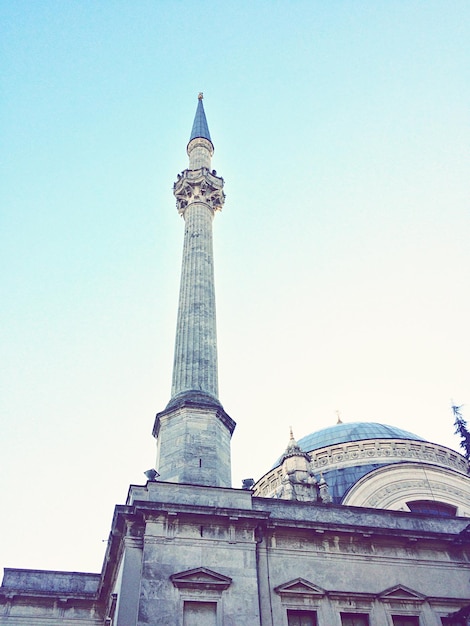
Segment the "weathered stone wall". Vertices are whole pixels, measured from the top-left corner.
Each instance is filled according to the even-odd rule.
[[[421,626],[441,626],[440,616],[445,616],[465,603],[470,591],[469,578],[470,573],[469,550],[462,540],[469,520],[454,518],[449,519],[373,510],[256,499],[253,508],[270,512],[269,522],[263,529],[264,536],[260,549],[263,626],[285,623],[288,608],[316,611],[319,625],[340,626],[340,612],[361,612],[369,615],[371,626],[391,624],[391,614],[419,615]]]
[[[139,603],[139,626],[162,626],[172,623],[180,623],[174,618],[183,616],[185,602],[211,602],[216,604],[218,613],[223,616],[224,624],[236,624],[240,626],[250,626],[258,622],[258,606],[256,560],[253,524],[248,521],[241,523],[228,517],[213,520],[204,516],[183,514],[172,520],[164,514],[150,518],[147,522],[144,540],[144,552],[141,589]],[[223,577],[230,579],[224,582]]]
[[[139,543],[141,552],[140,589],[135,598],[139,626],[200,623],[234,626],[287,626],[287,610],[315,611],[319,626],[341,626],[341,613],[361,612],[369,615],[371,626],[391,625],[391,614],[419,615],[421,626],[441,626],[440,618],[465,605],[469,596],[470,558],[466,536],[468,520],[460,518],[442,518],[398,512],[311,503],[301,503],[252,497],[248,491],[153,483],[144,487],[133,487],[125,510],[127,519],[141,520],[139,533],[133,528],[135,546]],[[115,626],[128,626],[118,618]]]
[[[213,486],[231,486],[231,463],[230,444],[232,428],[231,421],[222,408],[187,403],[167,410],[157,415],[157,469],[163,480],[171,482]]]
[[[103,624],[103,614],[97,599],[97,594],[100,578],[99,574],[48,571],[40,570],[5,569],[2,587],[0,587],[0,625],[13,626],[51,626],[55,624],[62,626],[95,626]]]
[[[440,618],[470,603],[470,530],[467,518],[443,518],[392,511],[251,497],[250,491],[189,485],[150,482],[145,486],[132,486],[126,505],[117,507],[102,575],[8,570],[0,594],[0,626],[95,626],[104,624],[116,626],[287,626],[287,610],[315,611],[319,626],[341,626],[341,613],[366,613],[371,626],[390,626],[392,615],[418,615],[420,626],[441,626]]]

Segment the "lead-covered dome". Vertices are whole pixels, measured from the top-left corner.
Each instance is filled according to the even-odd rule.
[[[404,510],[435,509],[446,507],[459,515],[470,515],[470,495],[468,491],[468,461],[458,453],[401,428],[375,422],[362,422],[344,423],[340,422],[333,426],[322,429],[307,435],[292,444],[267,473],[254,484],[255,496],[284,498],[288,491],[291,499],[308,499],[303,492],[308,481],[327,482],[330,500],[337,504]]]
[[[386,440],[427,442],[424,438],[400,428],[375,422],[357,422],[347,423],[339,422],[334,425],[309,434],[298,440],[297,444],[303,452],[310,453],[311,459],[315,459],[315,451],[325,449],[331,450],[331,447],[363,441],[379,441]],[[333,502],[341,503],[348,490],[362,478],[371,472],[383,466],[394,462],[389,455],[382,456],[380,451],[374,450],[377,454],[372,453],[370,446],[367,452],[353,454],[354,463],[350,463],[340,450],[334,451],[339,463],[320,464],[319,468],[328,485]],[[272,468],[279,466],[282,456],[276,462]],[[384,454],[388,453],[386,441]]]
[[[298,444],[304,452],[308,452],[336,444],[371,439],[398,439],[422,441],[426,441],[425,439],[408,431],[396,427],[374,422],[365,422],[341,423],[328,427],[312,433],[298,440]]]

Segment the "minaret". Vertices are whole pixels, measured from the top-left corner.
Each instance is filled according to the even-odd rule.
[[[236,424],[225,412],[218,399],[217,347],[212,234],[212,222],[216,211],[221,210],[225,197],[222,178],[217,176],[215,170],[211,170],[211,160],[214,150],[207,123],[201,93],[198,97],[197,109],[187,150],[190,165],[177,178],[173,188],[178,211],[185,221],[185,228],[171,398],[165,410],[157,414],[153,433],[157,440],[157,470],[164,481],[214,486],[231,487],[230,450],[230,439]]]

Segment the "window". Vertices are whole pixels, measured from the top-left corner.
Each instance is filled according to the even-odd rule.
[[[415,616],[392,616],[393,624],[395,626],[419,626],[419,617]]]
[[[465,626],[465,622],[457,618],[454,619],[450,617],[441,617],[441,621],[443,626]]]
[[[183,611],[184,615],[183,622],[183,626],[217,626],[217,603],[211,602],[185,601]]]
[[[455,517],[457,513],[456,507],[446,503],[436,501],[419,500],[415,501],[411,501],[406,503],[411,512],[416,513],[422,513],[430,515],[434,515],[440,517]]]
[[[287,610],[288,626],[317,626],[316,613],[314,612],[307,611]]]
[[[352,613],[341,613],[341,622],[342,626],[369,626],[369,622],[368,615],[364,614]]]

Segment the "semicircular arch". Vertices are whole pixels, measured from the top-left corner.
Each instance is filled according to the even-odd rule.
[[[408,502],[417,501],[434,501],[456,507],[456,515],[470,517],[470,502],[469,477],[458,472],[428,464],[403,462],[389,465],[373,470],[359,480],[351,487],[342,500],[342,505],[409,511]]]

